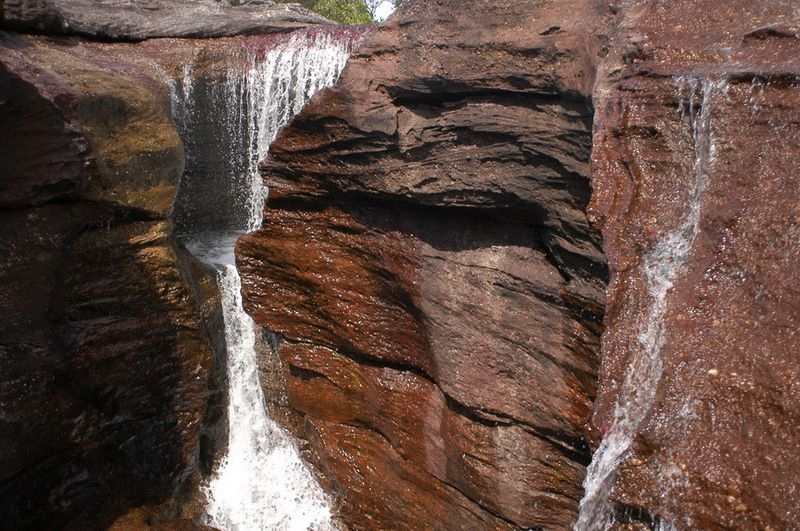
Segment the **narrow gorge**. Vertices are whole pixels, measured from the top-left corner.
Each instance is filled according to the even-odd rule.
[[[798,366],[800,223],[800,9],[788,0],[561,1],[557,0],[405,0],[385,23],[341,26],[300,5],[259,0],[0,0],[0,245],[0,305],[6,318],[0,328],[0,529],[225,530],[593,530],[793,529],[800,516],[800,370]]]

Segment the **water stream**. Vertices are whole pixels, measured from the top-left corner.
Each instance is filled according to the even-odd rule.
[[[666,341],[666,328],[664,318],[668,308],[669,293],[690,257],[694,242],[698,234],[702,200],[708,183],[708,173],[714,161],[715,151],[711,126],[711,116],[714,96],[725,89],[725,82],[721,80],[700,80],[693,78],[677,78],[677,82],[681,103],[680,111],[682,118],[688,120],[691,128],[694,153],[693,179],[685,193],[687,207],[678,226],[658,240],[652,250],[643,257],[643,267],[648,293],[651,299],[649,310],[642,326],[637,335],[637,347],[630,358],[624,381],[620,387],[612,424],[594,455],[584,482],[584,496],[580,503],[579,516],[573,528],[577,531],[595,531],[607,529],[613,524],[613,512],[609,497],[616,481],[618,467],[626,460],[638,429],[652,408],[662,373],[661,351]],[[674,529],[668,522],[661,521],[657,524],[660,531]],[[701,102],[698,110],[697,99]]]
[[[225,235],[211,235],[206,239],[195,239],[187,245],[194,255],[216,268],[222,299],[229,381],[229,439],[227,453],[214,476],[204,490],[208,500],[206,523],[215,528],[226,530],[317,530],[332,529],[330,502],[303,461],[291,436],[269,418],[262,389],[259,380],[255,346],[257,326],[242,308],[241,280],[234,261],[233,246],[239,233]]]
[[[241,281],[236,267],[233,249],[237,237],[260,226],[266,192],[258,172],[258,163],[266,156],[269,146],[282,126],[299,111],[315,92],[334,83],[361,33],[333,28],[317,28],[279,37],[250,38],[242,56],[231,61],[225,72],[202,77],[193,63],[187,65],[173,87],[173,118],[181,133],[187,153],[187,163],[176,204],[176,227],[192,253],[216,271],[222,298],[229,387],[229,447],[214,476],[204,488],[207,499],[207,524],[224,531],[332,529],[330,502],[303,461],[292,438],[269,417],[259,379],[255,345],[258,328],[242,308]]]

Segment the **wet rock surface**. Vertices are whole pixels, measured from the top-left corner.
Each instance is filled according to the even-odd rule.
[[[632,452],[625,458],[611,497],[622,520],[644,523],[672,522],[678,529],[783,529],[794,527],[798,517],[797,460],[800,445],[797,331],[800,327],[797,261],[800,256],[797,147],[800,136],[800,46],[797,9],[786,2],[769,2],[755,6],[747,2],[677,2],[622,6],[619,31],[610,47],[613,51],[601,70],[597,89],[592,174],[595,193],[590,211],[602,228],[612,281],[609,287],[600,386],[593,423],[598,439],[613,428],[614,409],[635,398],[625,393],[623,383],[646,349],[655,353],[661,367],[651,386],[655,394],[637,429]],[[680,261],[661,260],[662,268],[652,268],[654,250],[687,220],[693,207],[698,209],[696,225],[681,238],[690,246]],[[670,270],[673,277],[657,326],[658,336],[646,336],[653,317],[653,287],[646,279]],[[703,183],[694,200],[690,190]]]
[[[151,506],[150,523],[198,517],[187,508],[201,473],[211,467],[219,446],[224,443],[221,346],[213,343],[214,330],[221,325],[215,283],[212,276],[174,240],[169,216],[184,162],[182,145],[171,123],[168,88],[154,69],[141,68],[135,49],[5,35],[0,38],[2,136],[0,154],[4,170],[0,235],[3,251],[0,279],[3,320],[0,347],[0,519],[7,529],[103,529],[131,507]]]
[[[247,308],[265,329],[259,348],[270,407],[298,437],[337,501],[343,521],[353,529],[562,529],[574,522],[591,451],[614,430],[615,409],[651,392],[611,493],[619,528],[650,528],[670,522],[680,529],[787,529],[797,521],[798,375],[798,183],[800,30],[797,9],[788,2],[620,2],[606,11],[587,2],[412,2],[368,39],[333,90],[320,94],[279,138],[262,172],[272,192],[263,228],[237,246]],[[220,317],[214,280],[174,239],[171,218],[186,156],[171,119],[168,82],[190,63],[209,88],[226,75],[219,62],[241,60],[248,36],[199,42],[164,38],[135,44],[88,43],[76,38],[21,37],[6,31],[0,34],[0,240],[4,256],[0,268],[0,510],[0,528],[192,529],[198,527],[197,480],[211,467],[225,439],[219,335]],[[207,17],[186,11],[184,2],[138,2],[123,13],[112,2],[0,1],[1,27],[115,40],[280,31],[321,19],[263,1],[236,8],[220,2],[192,2]],[[638,386],[624,383],[644,352],[658,360]],[[654,285],[667,278],[663,310],[654,309]],[[603,313],[602,373],[596,385]]]
[[[355,529],[394,528],[560,528],[574,521],[589,451],[582,439],[594,396],[605,271],[598,234],[590,229],[584,211],[590,195],[588,173],[591,127],[592,54],[598,36],[582,24],[603,19],[605,13],[584,6],[575,18],[558,2],[500,2],[480,4],[481,20],[472,16],[479,3],[413,3],[369,37],[348,65],[335,89],[320,93],[279,136],[262,171],[271,194],[262,229],[241,239],[237,248],[246,308],[258,322],[276,334],[290,404],[305,420],[292,423],[339,500],[343,522]]]
[[[133,2],[121,2],[117,0],[2,0],[0,4],[0,28],[53,35],[76,35],[103,40],[130,41],[167,37],[198,38],[219,37],[246,34],[260,34],[290,31],[312,24],[325,24],[331,22],[298,4],[276,4],[270,1],[249,2],[239,5],[217,0],[137,0]]]

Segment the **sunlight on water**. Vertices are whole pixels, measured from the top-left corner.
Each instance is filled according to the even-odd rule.
[[[286,35],[249,37],[228,65],[211,68],[205,52],[200,52],[184,67],[176,80],[172,81],[172,117],[182,137],[187,158],[185,171],[180,182],[174,217],[178,232],[182,234],[202,233],[209,230],[252,231],[260,226],[266,194],[257,166],[266,156],[270,145],[282,127],[297,114],[315,93],[335,83],[354,45],[363,37],[365,29],[311,28]]]
[[[297,114],[314,94],[321,89],[333,85],[344,67],[352,47],[352,40],[326,32],[305,33],[301,32],[294,34],[285,42],[261,56],[251,55],[251,67],[244,75],[244,79],[228,85],[232,87],[245,87],[249,96],[246,101],[248,136],[251,140],[248,154],[250,192],[247,206],[248,220],[247,230],[252,231],[260,227],[266,192],[258,172],[258,163],[266,157],[270,146],[280,130],[293,116]]]
[[[234,265],[228,264],[219,269],[219,284],[221,289],[227,347],[230,396],[229,413],[229,446],[228,451],[215,476],[206,488],[209,503],[207,507],[208,525],[227,530],[301,530],[330,528],[331,512],[328,500],[301,458],[291,438],[267,416],[262,390],[259,382],[255,348],[255,324],[242,308],[240,277]]]
[[[681,99],[689,102],[681,106],[681,113],[688,118],[691,127],[694,149],[694,177],[687,194],[688,208],[679,226],[660,239],[652,250],[644,256],[643,267],[651,302],[650,308],[642,328],[637,335],[638,347],[631,357],[624,381],[620,388],[612,425],[595,453],[588,469],[584,485],[585,494],[580,503],[579,517],[574,527],[575,531],[594,531],[608,529],[613,523],[612,508],[608,499],[615,484],[617,470],[626,458],[640,425],[652,408],[662,373],[662,360],[660,354],[666,338],[664,317],[668,308],[668,295],[690,256],[693,244],[699,232],[700,211],[703,197],[708,181],[708,172],[714,161],[714,147],[711,126],[712,97],[726,88],[725,82],[679,78],[678,82]],[[665,531],[675,529],[669,522],[661,522],[658,527]],[[698,112],[696,103],[698,97],[703,101]]]

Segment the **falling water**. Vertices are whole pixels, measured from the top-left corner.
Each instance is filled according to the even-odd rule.
[[[173,117],[182,134],[187,152],[187,166],[179,193],[176,222],[193,254],[216,269],[221,293],[228,361],[229,399],[229,446],[219,468],[204,490],[207,496],[207,524],[226,531],[332,529],[330,503],[303,461],[291,437],[269,418],[258,376],[255,346],[257,326],[242,308],[241,284],[232,249],[239,234],[259,228],[266,194],[257,169],[281,127],[300,110],[315,92],[334,83],[362,32],[337,29],[318,29],[297,32],[287,37],[250,37],[243,61],[233,61],[221,83],[201,79],[192,65],[186,66],[173,88]],[[236,65],[247,64],[244,71]]]
[[[681,97],[681,116],[685,118],[687,110],[692,133],[694,149],[694,176],[687,194],[688,208],[679,226],[660,239],[652,250],[644,256],[643,265],[651,305],[643,326],[637,335],[638,346],[632,355],[618,397],[611,426],[594,455],[584,482],[585,494],[580,503],[579,516],[574,527],[575,531],[595,531],[609,528],[613,523],[612,508],[608,499],[615,483],[617,470],[626,458],[638,429],[652,407],[662,372],[662,360],[660,354],[666,340],[666,329],[664,319],[668,306],[668,295],[690,256],[692,247],[699,231],[700,208],[708,180],[708,173],[714,161],[715,149],[711,128],[712,97],[726,87],[724,80],[699,80],[692,78],[678,78]],[[673,525],[663,521],[658,524],[659,531],[673,530]],[[695,102],[699,91],[702,102],[699,111]],[[683,95],[688,91],[688,105],[683,103]]]
[[[226,530],[332,530],[330,504],[310,471],[303,462],[291,437],[268,417],[263,392],[259,382],[255,348],[257,326],[242,308],[240,277],[234,263],[233,245],[238,234],[211,236],[204,240],[196,239],[189,244],[189,249],[202,260],[216,268],[221,295],[228,357],[229,391],[229,440],[227,452],[215,475],[204,489],[208,499],[206,523],[215,528]]]
[[[173,89],[173,118],[184,141],[187,161],[176,203],[174,216],[177,232],[185,234],[194,234],[212,231],[253,231],[260,226],[266,192],[258,172],[258,163],[266,157],[269,146],[279,131],[307,102],[315,92],[334,83],[345,64],[353,46],[363,35],[363,30],[314,28],[295,32],[284,37],[266,36],[249,38],[245,47],[224,72],[206,71],[204,76],[196,70],[209,67],[202,57],[194,59],[201,65],[187,64]]]

